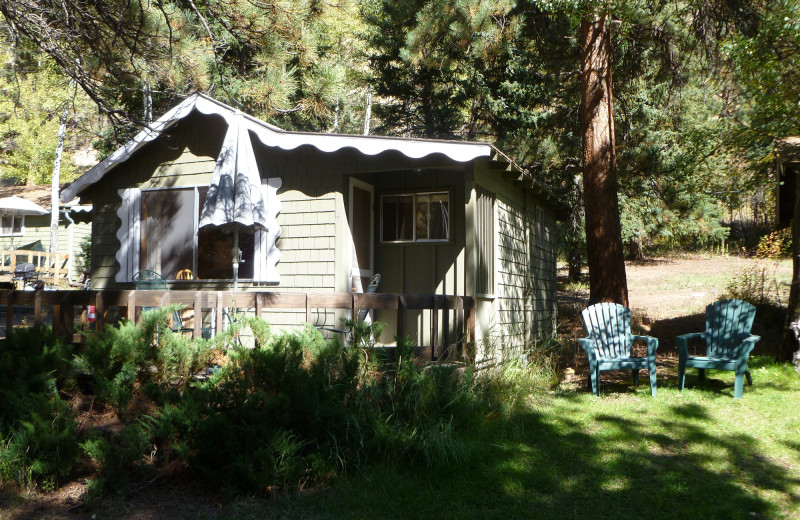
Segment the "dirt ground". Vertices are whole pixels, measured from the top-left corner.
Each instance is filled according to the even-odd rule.
[[[674,376],[677,359],[673,338],[678,334],[703,330],[705,306],[721,297],[733,278],[741,279],[744,270],[756,274],[773,305],[760,306],[753,332],[763,337],[754,354],[769,354],[782,333],[783,317],[780,305],[785,306],[792,267],[790,261],[769,262],[733,257],[686,256],[678,258],[659,258],[627,265],[626,269],[634,327],[641,333],[659,338],[659,386]],[[88,470],[84,469],[80,475],[53,492],[45,494],[0,486],[0,520],[115,518],[148,520],[165,519],[216,518],[225,504],[229,505],[229,498],[217,490],[208,488],[201,480],[183,475],[178,479],[165,478],[142,483],[124,495],[108,497],[90,509],[84,502]],[[584,284],[570,285],[566,283],[566,269],[559,270],[559,332],[564,348],[562,366],[576,371],[565,386],[581,392],[587,391],[586,356],[578,346],[577,338],[584,334],[580,314],[588,299],[588,287]],[[602,385],[605,391],[630,391],[630,374],[610,372],[603,375]],[[646,387],[646,373],[639,390]]]

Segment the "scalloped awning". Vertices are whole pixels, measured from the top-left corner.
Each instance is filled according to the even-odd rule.
[[[240,111],[201,94],[192,94],[181,103],[163,115],[150,126],[85,173],[63,191],[61,195],[62,202],[72,200],[88,187],[99,181],[116,166],[126,161],[141,147],[157,138],[162,133],[196,110],[207,115],[216,115],[225,119],[230,128],[237,124],[241,132],[252,132],[264,145],[279,147],[285,150],[292,150],[304,145],[310,145],[324,152],[333,152],[346,148],[352,148],[366,155],[375,155],[388,151],[395,151],[415,160],[433,154],[442,154],[457,162],[467,162],[480,157],[491,157],[496,151],[492,145],[473,142],[415,139],[373,136],[327,134],[286,131],[245,114]]]

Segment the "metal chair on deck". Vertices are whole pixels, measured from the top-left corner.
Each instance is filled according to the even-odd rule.
[[[169,291],[169,287],[166,280],[157,272],[150,270],[142,270],[134,274],[133,278],[134,288],[137,290],[160,290]],[[188,328],[183,326],[179,310],[173,311],[171,329],[175,332],[185,333],[186,332],[192,332],[194,328]],[[142,311],[147,311],[157,309],[157,307],[148,306],[142,307]]]
[[[381,280],[381,274],[374,274],[370,279],[364,294],[371,294],[376,293]],[[358,310],[356,323],[361,324],[366,320],[369,310],[368,308],[363,307]],[[323,330],[343,334],[347,334],[351,331],[338,329],[327,327],[324,324],[320,326],[315,326],[319,330]]]

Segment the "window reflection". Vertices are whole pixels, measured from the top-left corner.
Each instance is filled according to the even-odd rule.
[[[401,195],[383,196],[382,201],[382,241],[387,242],[398,242],[440,240],[449,240],[449,193],[426,193],[410,195]]]
[[[156,271],[167,279],[177,279],[179,272],[188,270],[198,279],[233,279],[233,230],[209,226],[198,230],[200,214],[208,188],[192,188],[143,191],[141,213],[141,247],[140,268]],[[239,268],[239,277],[243,279],[253,278],[254,234],[252,229],[239,228],[239,247],[242,253]]]

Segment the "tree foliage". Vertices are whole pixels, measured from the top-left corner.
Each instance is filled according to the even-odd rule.
[[[49,184],[52,173],[58,135],[59,119],[64,108],[68,108],[69,140],[67,144],[61,179],[68,182],[75,176],[76,170],[70,159],[70,154],[83,144],[91,141],[92,128],[97,126],[91,117],[93,112],[90,101],[78,92],[46,56],[36,50],[23,45],[0,48],[2,63],[0,70],[0,161],[0,178],[7,182],[26,184]]]
[[[202,91],[267,119],[280,118],[284,126],[307,125],[314,128],[331,116],[336,103],[346,98],[343,93],[352,77],[348,52],[357,53],[360,46],[347,44],[348,37],[340,30],[350,8],[349,2],[333,4],[308,0],[281,0],[271,4],[252,0],[143,2],[124,0],[106,0],[88,3],[76,0],[10,0],[0,4],[0,11],[7,22],[10,41],[24,37],[50,56],[64,73],[78,85],[112,121],[115,129],[132,131],[142,123],[145,90],[153,92],[154,112],[161,113],[187,93]]]

